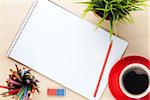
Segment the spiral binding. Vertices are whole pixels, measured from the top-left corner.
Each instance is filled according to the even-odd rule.
[[[21,36],[22,33],[25,27],[28,22],[28,21],[30,18],[30,17],[32,14],[34,10],[38,3],[38,0],[35,0],[32,5],[25,19],[25,20],[21,26],[21,27],[18,32],[15,39],[12,44],[12,45],[7,54],[7,55],[9,58],[17,42]]]

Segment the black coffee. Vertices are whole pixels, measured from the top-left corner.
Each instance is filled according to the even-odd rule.
[[[149,80],[148,75],[144,74],[138,74],[134,71],[130,71],[126,73],[123,77],[123,84],[125,88],[129,93],[137,95],[142,93],[147,89],[149,84]]]

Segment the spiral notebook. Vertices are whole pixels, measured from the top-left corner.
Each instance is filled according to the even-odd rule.
[[[8,57],[9,57],[29,67],[60,84],[89,99],[98,99],[102,94],[107,84],[108,80],[109,73],[112,67],[116,61],[120,59],[126,48],[128,44],[127,42],[115,36],[112,37],[113,42],[111,50],[103,73],[103,77],[101,78],[101,82],[97,91],[96,97],[93,97],[97,83],[99,79],[100,73],[106,57],[109,46],[110,41],[110,37],[108,32],[100,28],[95,31],[96,26],[86,21],[57,5],[47,0],[36,0],[33,4],[26,17],[17,34],[15,39],[12,44],[8,52]]]

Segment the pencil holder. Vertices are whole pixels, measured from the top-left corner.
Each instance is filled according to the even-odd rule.
[[[36,92],[40,93],[38,85],[39,81],[31,74],[31,70],[28,70],[24,68],[23,69],[19,69],[17,65],[14,66],[16,66],[16,70],[14,70],[10,69],[10,71],[9,78],[6,80],[7,86],[0,86],[0,88],[3,88],[9,90],[1,94],[0,95],[2,95],[4,97],[11,96],[16,100],[32,100],[32,95]]]

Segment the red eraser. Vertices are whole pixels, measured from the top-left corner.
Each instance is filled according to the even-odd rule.
[[[56,95],[57,91],[56,89],[48,89],[47,91],[47,95],[54,96]]]

